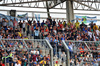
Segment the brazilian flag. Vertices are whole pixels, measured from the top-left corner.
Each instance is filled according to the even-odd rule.
[[[82,16],[82,23],[83,21],[85,25],[87,22],[86,16]]]

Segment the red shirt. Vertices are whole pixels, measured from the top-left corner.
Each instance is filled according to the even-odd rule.
[[[39,55],[33,55],[33,61],[36,61],[36,57]]]
[[[61,29],[63,28],[63,24],[58,23]]]
[[[4,63],[0,64],[0,66],[6,66],[3,64]]]
[[[82,53],[84,52],[83,49],[83,48],[78,48],[82,51],[79,52]]]

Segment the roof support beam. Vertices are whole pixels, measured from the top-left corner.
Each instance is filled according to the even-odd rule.
[[[62,2],[58,3],[53,3],[56,4],[48,8],[50,8],[51,9],[60,4],[66,1],[64,0]],[[55,1],[54,0],[54,2],[55,2]]]
[[[95,8],[82,3],[83,2],[81,2],[74,0],[74,2],[78,3],[85,6],[94,10],[99,10]]]
[[[50,14],[49,10],[48,1],[46,1],[47,12],[48,18],[50,18]]]
[[[0,6],[4,6],[11,5],[20,4],[31,3],[40,2],[47,1],[47,0],[39,0],[37,1],[32,1],[20,2],[10,3],[0,4]],[[49,0],[48,1],[52,1],[53,0]]]

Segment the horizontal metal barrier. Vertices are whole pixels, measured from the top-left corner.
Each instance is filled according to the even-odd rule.
[[[38,64],[43,65],[47,64],[51,66],[53,66],[53,49],[49,42],[47,41],[49,40],[41,39],[0,39],[0,51],[2,55],[2,59],[0,56],[1,61],[0,59],[0,63],[1,63],[5,64],[5,66],[12,66],[16,64],[18,62],[20,62],[21,66],[23,66],[25,64],[29,66],[33,65],[37,65]],[[16,58],[16,60],[13,59]]]

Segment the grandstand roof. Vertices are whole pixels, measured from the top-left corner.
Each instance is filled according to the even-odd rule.
[[[10,9],[8,9],[9,10],[13,9],[13,7],[16,8],[16,11],[17,9],[21,10],[21,8],[25,8],[26,9],[26,8],[34,8],[35,11],[35,7],[37,9],[38,8],[38,9],[47,9],[46,2],[47,1],[48,4],[48,8],[50,10],[51,13],[51,10],[55,9],[54,10],[59,10],[59,13],[63,14],[61,12],[65,13],[65,11],[64,12],[63,11],[60,11],[60,10],[66,10],[66,2],[65,1],[73,1],[73,9],[77,11],[78,10],[78,11],[84,11],[84,12],[81,13],[79,12],[77,13],[78,15],[86,15],[87,14],[87,15],[95,15],[96,16],[98,15],[96,12],[95,13],[90,13],[90,12],[88,12],[87,13],[85,11],[100,11],[100,1],[99,0],[3,0],[0,2],[0,7],[2,7],[3,6],[3,8],[4,8],[4,5],[6,8],[9,8],[10,7]],[[43,10],[39,10],[39,11],[43,11]],[[3,10],[0,8],[0,10]],[[31,11],[34,11],[31,9]],[[99,22],[100,20],[98,19]],[[64,16],[63,18],[65,18]],[[7,9],[4,9],[7,10]],[[24,10],[22,9],[22,10]],[[12,8],[11,7],[12,7]],[[26,10],[27,11],[27,10]],[[38,11],[38,10],[37,11]],[[46,11],[46,10],[45,10]],[[53,11],[52,11],[53,12]],[[55,11],[54,12],[55,12]],[[58,11],[57,11],[58,12]],[[66,15],[65,15],[66,16]],[[59,17],[58,17],[59,18]]]
[[[98,11],[99,9],[98,10],[100,1],[98,0],[1,0],[0,5],[0,6],[4,6],[11,7],[9,6],[14,7],[22,7],[35,8],[46,8],[46,4],[45,1],[48,1],[49,9],[53,8],[62,3],[66,1],[75,1],[73,2],[77,3],[77,5],[75,4],[74,8],[75,6],[78,7],[73,9],[77,10],[75,9],[80,10],[79,7],[81,6],[83,7],[81,7],[83,11],[84,9],[85,11],[85,7],[89,8],[90,10],[94,10]],[[39,4],[41,1],[44,5],[43,6],[39,6]],[[94,5],[95,5],[95,6],[94,7]]]

